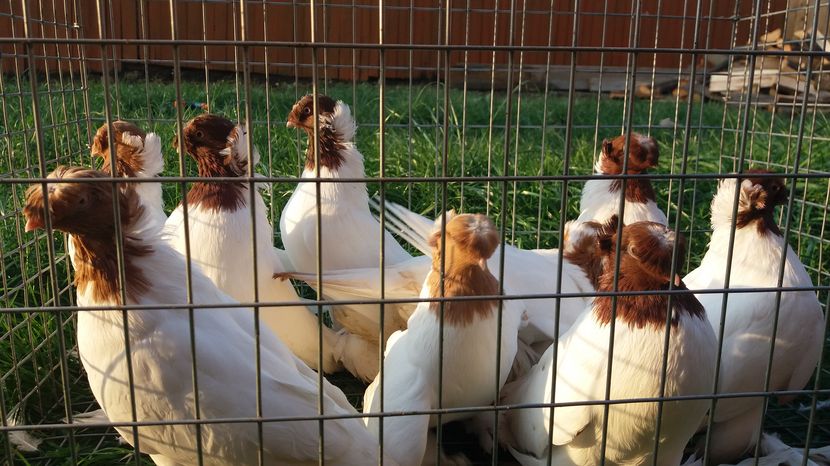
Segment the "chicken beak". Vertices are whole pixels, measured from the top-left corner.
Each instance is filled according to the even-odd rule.
[[[297,128],[297,126],[293,119],[289,119],[288,121],[287,119],[286,126],[288,128]]]
[[[34,217],[28,217],[25,227],[25,232],[29,232],[32,231],[45,228],[42,220],[37,219]]]

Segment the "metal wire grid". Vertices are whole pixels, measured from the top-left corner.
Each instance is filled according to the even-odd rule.
[[[805,96],[794,101],[788,112],[772,112],[768,121],[759,121],[759,111],[764,111],[762,99],[755,97],[751,88],[747,95],[736,98],[726,97],[726,107],[732,106],[742,113],[743,121],[733,127],[724,124],[724,137],[740,143],[745,149],[735,155],[724,154],[720,165],[728,170],[735,170],[747,163],[761,164],[777,171],[818,174],[827,177],[830,173],[830,163],[815,161],[814,154],[820,153],[820,146],[829,134],[820,127],[826,116],[818,112],[818,108],[827,108],[817,97],[813,100]],[[826,284],[830,276],[826,267],[826,236],[827,206],[830,199],[830,184],[820,183],[817,187],[813,180],[805,180],[803,186],[793,187],[791,193],[790,212],[786,224],[790,245],[803,256],[816,253],[818,260],[813,264],[805,264],[816,285]],[[827,2],[803,2],[798,8],[788,8],[759,18],[753,26],[761,33],[771,29],[770,20],[776,15],[782,16],[787,29],[828,30]],[[816,411],[802,409],[791,411],[773,408],[768,414],[766,425],[773,425],[795,438],[806,438],[808,442],[817,431],[826,430],[826,426],[814,425]],[[810,58],[798,57],[799,66],[805,62],[807,83],[814,76],[819,84],[828,79],[822,64],[815,68]],[[763,62],[768,58],[762,55],[748,58],[750,63],[760,63],[759,73],[764,74]],[[827,376],[827,368],[820,364],[814,387],[819,387],[821,379]],[[828,293],[818,291],[819,299],[827,310]],[[808,220],[810,211],[821,212],[820,221],[814,216],[812,222]],[[757,70],[746,68],[750,76]],[[755,47],[758,41],[753,41],[748,47]]]
[[[152,65],[172,66],[176,101],[181,101],[184,67],[203,66],[205,99],[213,105],[211,66],[233,65],[235,107],[229,116],[251,122],[252,132],[267,132],[268,180],[286,186],[299,182],[273,170],[276,153],[272,129],[281,122],[285,108],[273,108],[273,84],[284,78],[270,73],[292,67],[294,96],[335,87],[327,74],[341,67],[372,68],[359,62],[358,49],[378,53],[378,119],[359,118],[367,109],[359,99],[358,79],[351,80],[351,103],[361,126],[378,130],[378,170],[365,180],[379,186],[381,198],[404,185],[408,204],[413,207],[413,184],[434,185],[433,209],[436,214],[457,202],[448,200],[450,183],[461,184],[457,208],[473,212],[483,210],[471,198],[471,192],[484,184],[485,211],[500,223],[503,240],[530,246],[556,246],[582,180],[590,173],[590,165],[572,166],[574,131],[593,131],[593,148],[608,132],[637,130],[670,140],[669,164],[662,163],[655,182],[668,184],[665,210],[692,243],[705,243],[708,226],[708,199],[697,199],[698,186],[755,162],[785,172],[790,184],[802,179],[783,218],[791,244],[805,260],[824,308],[828,305],[830,271],[824,266],[829,240],[824,239],[830,195],[829,168],[812,157],[830,137],[819,103],[806,99],[790,114],[766,113],[761,100],[752,91],[724,101],[721,127],[704,124],[704,105],[692,105],[697,76],[709,74],[706,62],[698,69],[697,58],[710,51],[758,62],[777,53],[758,50],[755,39],[776,19],[828,7],[825,1],[794,8],[755,1],[750,15],[740,16],[742,2],[736,2],[734,16],[711,16],[712,2],[684,2],[684,16],[661,14],[662,0],[656,14],[632,5],[628,43],[624,46],[588,47],[581,45],[578,34],[580,21],[598,13],[581,12],[579,0],[567,12],[514,1],[473,5],[471,0],[431,6],[397,4],[233,2],[233,38],[180,40],[176,1],[169,4],[170,37],[148,37],[147,0],[134,3],[142,28],[136,44],[144,50],[158,44],[172,47],[172,61],[138,59],[147,96],[146,116],[129,119],[148,126],[186,120],[179,107],[173,119],[164,117],[151,100]],[[96,125],[135,110],[123,108],[123,87],[129,83],[120,70],[116,46],[126,41],[113,36],[113,3],[97,2],[96,23],[82,24],[82,1],[52,2],[11,2],[8,14],[12,30],[0,42],[9,49],[14,72],[0,75],[7,171],[0,183],[4,195],[2,260],[4,333],[0,338],[8,346],[0,394],[4,454],[10,464],[16,460],[7,434],[14,429],[34,430],[59,441],[63,457],[46,452],[26,459],[46,463],[78,462],[84,435],[96,438],[92,451],[106,449],[113,434],[58,424],[59,418],[88,410],[94,403],[84,389],[85,379],[71,353],[76,350],[70,310],[75,310],[69,267],[61,240],[48,235],[24,236],[20,216],[21,183],[37,182],[58,163],[90,164],[87,144]],[[574,83],[580,55],[600,51],[599,88],[617,72],[625,78],[623,110],[605,118],[599,110],[607,95],[595,92],[597,117],[593,124],[575,122],[575,99]],[[815,401],[828,393],[822,380],[828,370],[822,366],[814,385],[803,392],[811,406],[805,412],[772,408],[765,425],[807,445],[830,440],[830,429],[815,410]],[[653,65],[645,70],[653,87],[662,75],[687,77],[692,87],[689,99],[674,98],[673,126],[664,129],[652,120],[656,98],[633,100],[635,81],[642,71],[637,56],[653,55]],[[340,8],[377,11],[379,40],[373,44],[356,43],[356,21],[351,23],[352,42],[328,41],[326,22],[331,11]],[[403,123],[388,123],[385,117],[391,110],[384,101],[387,71],[400,69],[383,61],[386,53],[399,50],[409,53],[406,117]],[[522,109],[538,95],[520,85],[499,90],[497,75],[507,73],[506,83],[523,82],[525,54],[545,53],[542,122],[522,120]],[[272,5],[291,6],[294,26],[292,41],[273,41],[266,36],[250,40],[246,10],[262,7],[265,22]],[[474,93],[469,87],[470,52],[491,52],[487,121],[477,121],[467,110]],[[656,30],[653,44],[637,35],[642,19],[683,19],[681,35],[693,37],[693,48],[662,48]],[[434,72],[434,119],[428,123],[416,122],[418,71]],[[386,164],[397,155],[386,151],[384,134],[397,129],[407,133],[406,173],[387,177]],[[416,175],[414,137],[433,129],[434,169],[432,175]],[[410,11],[408,43],[392,43],[384,32],[383,13],[396,10]],[[254,113],[252,67],[261,63],[250,58],[250,50],[259,47],[265,49],[263,84],[266,111],[263,119]],[[435,11],[440,24],[434,44],[413,43],[415,11]],[[469,44],[470,12],[492,12],[493,42],[485,46]],[[550,92],[551,53],[569,53],[567,94]],[[536,226],[517,220],[517,196],[524,185],[538,189]],[[527,16],[548,16],[547,46],[525,46]],[[477,131],[486,131],[487,173],[474,173],[469,165],[476,156],[465,142]],[[699,156],[704,138],[720,127],[718,169],[708,171]],[[710,29],[721,21],[731,24],[733,50],[721,50],[709,44]],[[179,175],[166,178],[178,199],[188,183],[202,179],[188,176],[183,151],[178,147]],[[568,44],[553,42],[554,22],[559,17],[570,18],[574,27]],[[269,49],[288,47],[294,51],[294,63],[269,62]],[[232,45],[235,59],[226,62],[208,59],[208,49]],[[659,54],[681,54],[676,71],[658,69],[656,61]],[[328,63],[328,52],[351,48],[351,65]],[[420,52],[435,53],[435,67],[414,67],[411,56]],[[606,56],[616,54],[628,56],[628,65],[620,71],[604,66]],[[521,173],[519,160],[529,154],[541,160],[536,173]],[[310,37],[301,37],[296,26],[302,8],[309,9]],[[200,62],[180,59],[184,47],[202,47],[205,59]],[[464,44],[453,42],[450,29],[460,17],[464,19]],[[565,101],[565,121],[549,121],[548,116],[557,101]],[[461,119],[455,118],[450,86],[461,88]],[[739,29],[748,25],[752,30],[749,49],[740,49]],[[7,426],[11,411],[22,410],[30,417],[15,427]],[[561,153],[561,171],[547,172],[545,162]],[[561,195],[545,203],[542,198],[549,186],[561,186]],[[90,100],[95,91],[103,93],[103,116]],[[460,156],[461,176],[450,176],[450,160]],[[506,41],[496,35],[498,23],[507,21],[510,29]],[[311,63],[300,63],[298,51],[312,49]],[[311,83],[300,80],[300,67],[311,68]],[[201,24],[206,26],[205,2],[188,2],[201,7]],[[97,30],[99,39],[83,39],[82,31]],[[87,68],[93,61],[105,73],[96,75]],[[272,220],[279,213],[277,202],[269,202]],[[802,17],[820,27],[818,13]],[[813,52],[791,54],[809,62]],[[603,17],[615,16],[605,1]],[[458,55],[465,57],[460,67],[450,59]],[[168,421],[200,425],[197,419]],[[358,145],[371,143],[363,132]],[[648,120],[637,119],[646,106]],[[319,412],[320,424],[332,417]],[[606,44],[606,27],[602,28],[602,45]],[[460,139],[460,152],[451,152]],[[437,414],[459,410],[438,409]],[[519,146],[531,140],[528,150]],[[554,293],[540,297],[568,296]]]

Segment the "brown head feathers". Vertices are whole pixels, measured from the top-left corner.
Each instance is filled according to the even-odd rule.
[[[648,169],[658,165],[659,155],[658,145],[654,139],[637,133],[631,133],[628,148],[628,157],[626,167],[626,174],[639,174],[646,173]],[[602,143],[602,156],[600,160],[602,173],[611,175],[622,174],[625,160],[625,148],[626,135],[621,135],[611,140],[605,139]],[[645,202],[656,199],[650,180],[646,179],[627,179],[626,184],[625,196],[627,201],[640,202]],[[621,179],[615,179],[610,187],[612,192],[618,191],[622,187]]]
[[[499,245],[499,236],[493,223],[484,215],[461,214],[447,219],[445,233],[446,243],[443,248],[444,260],[444,297],[471,296],[485,296],[498,294],[499,288],[497,280],[488,270],[486,261]],[[498,302],[494,300],[444,302],[444,317],[447,325],[462,326],[471,323],[478,317],[485,318],[491,315]],[[433,267],[428,279],[431,297],[441,297],[441,270],[442,238],[441,231],[435,231],[430,239],[430,244],[433,248]],[[440,303],[432,303],[429,308],[438,315],[440,308]]]
[[[326,167],[332,170],[336,170],[343,164],[343,156],[339,153],[344,147],[341,139],[330,123],[335,111],[337,103],[331,97],[323,95],[317,95],[317,113],[318,117],[317,134],[319,145],[319,152],[318,156],[321,167]],[[314,127],[313,108],[314,100],[312,95],[304,95],[292,108],[287,117],[287,126],[301,129],[306,132],[308,139],[308,145],[306,155],[306,169],[311,170],[315,168],[315,158],[314,149],[312,144],[314,136]]]
[[[236,151],[235,144],[239,129],[233,122],[221,116],[212,114],[202,114],[189,121],[183,130],[184,149],[197,163],[199,177],[236,177],[246,175],[248,160]],[[193,184],[187,195],[188,205],[199,205],[207,209],[234,211],[243,205],[245,188],[244,182],[199,182]],[[173,144],[178,147],[177,136]]]
[[[96,301],[120,303],[118,280],[118,266],[115,243],[115,224],[112,206],[113,196],[112,184],[104,182],[89,182],[85,183],[49,183],[47,191],[51,225],[54,229],[71,234],[75,250],[75,285],[80,291],[89,286],[94,287],[92,296]],[[125,233],[141,215],[143,209],[133,188],[117,189],[123,239],[127,297],[134,298],[148,288],[148,283],[142,271],[134,265],[133,259],[150,253],[151,249],[137,239]],[[23,212],[27,219],[26,231],[45,227],[45,206],[43,188],[40,183],[28,187]],[[60,166],[47,177],[58,180],[108,178],[109,174],[100,171],[77,167]]]
[[[120,176],[133,177],[144,168],[144,161],[139,149],[124,143],[122,135],[127,134],[140,137],[143,141],[146,137],[146,133],[134,124],[123,120],[112,121],[112,128],[115,136],[112,141],[117,154],[116,173]],[[101,170],[106,173],[111,173],[111,162],[108,127],[105,122],[95,134],[91,148],[91,154],[102,158],[105,161]]]
[[[598,287],[599,278],[602,274],[604,256],[599,249],[597,240],[601,236],[609,236],[616,232],[618,224],[618,216],[614,215],[604,224],[593,221],[581,222],[571,221],[566,223],[564,231],[563,252],[564,259],[581,268],[591,282],[595,289]]]
[[[781,232],[774,219],[774,211],[776,206],[786,203],[788,199],[788,193],[783,178],[777,177],[750,177],[741,182],[741,191],[736,221],[736,227],[741,229],[754,223],[760,234],[764,234],[768,231],[780,236]],[[771,174],[769,170],[749,169],[746,174]]]
[[[621,241],[617,236],[616,231],[607,231],[598,237],[598,249],[603,257],[603,274],[599,277],[597,291],[614,291],[615,260],[616,248],[619,240],[620,256],[618,291],[638,291],[667,290],[674,279],[679,268],[679,261],[674,271],[671,267],[672,253],[676,243],[679,258],[684,257],[685,241],[683,236],[672,231],[659,223],[649,222],[638,222],[623,227]],[[665,326],[669,295],[632,295],[617,297],[616,317],[630,326],[640,328],[650,325],[659,329]],[[706,311],[692,293],[671,296],[672,312],[672,325],[677,326],[681,312],[703,319]],[[602,323],[609,324],[613,316],[613,299],[609,296],[601,296],[594,299],[594,310],[596,318]],[[685,285],[681,282],[672,289],[686,290]]]
[[[312,95],[305,95],[293,106],[287,117],[287,126],[292,127],[301,128],[307,132],[313,132],[313,108],[314,100]],[[319,94],[317,96],[317,112],[318,116],[329,117],[333,115],[336,105],[335,100],[328,96]]]

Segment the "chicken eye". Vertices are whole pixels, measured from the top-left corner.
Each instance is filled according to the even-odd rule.
[[[203,138],[204,134],[201,130],[198,130],[196,133],[196,137],[199,138]]]
[[[310,115],[312,112],[311,108],[307,107],[305,107],[302,112],[303,115],[306,116]]]

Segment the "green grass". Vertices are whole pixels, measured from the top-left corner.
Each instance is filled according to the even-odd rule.
[[[590,174],[598,140],[620,134],[625,115],[623,102],[602,97],[598,108],[596,95],[578,95],[574,100],[570,120],[566,95],[523,92],[520,105],[514,92],[509,133],[505,131],[505,91],[495,93],[491,130],[490,93],[468,92],[450,90],[449,133],[443,135],[443,91],[434,84],[408,86],[391,84],[384,91],[384,173],[388,176],[432,176],[439,174],[446,135],[447,175],[479,177],[502,174],[507,140],[508,175],[563,175],[566,153],[569,157],[568,174]],[[21,405],[25,423],[58,423],[64,415],[57,318],[49,314],[14,312],[0,316],[0,370],[5,408]],[[660,143],[661,161],[657,173],[680,173],[685,139],[689,174],[732,172],[741,141],[743,109],[718,102],[694,103],[689,135],[683,130],[686,105],[667,100],[654,102],[635,101],[631,122],[637,131],[651,133]],[[446,206],[470,212],[486,212],[499,223],[505,219],[508,240],[521,247],[556,247],[562,218],[559,206],[567,193],[565,218],[575,217],[582,182],[545,181],[493,182],[478,180],[464,183],[450,181],[446,186]],[[87,110],[83,92],[63,81],[64,94],[58,81],[38,85],[43,151],[47,172],[59,163],[90,164],[88,137],[104,120],[103,87],[96,77],[90,79]],[[23,234],[19,210],[24,186],[0,181],[0,232],[2,240],[3,307],[39,306],[52,298],[52,284],[45,237]],[[264,83],[255,83],[250,94],[253,138],[263,157],[259,172],[277,177],[299,175],[305,141],[295,131],[284,127],[284,118],[297,96],[310,91],[310,85],[271,84],[267,97]],[[168,176],[179,174],[179,157],[169,143],[175,131],[175,87],[169,82],[126,81],[111,89],[113,114],[159,134],[164,142]],[[34,128],[35,117],[28,83],[23,83],[20,97],[14,77],[3,76],[0,92],[6,136],[0,138],[0,171],[7,177],[26,178],[40,175]],[[790,242],[798,250],[817,284],[826,285],[830,279],[827,263],[830,241],[820,239],[827,227],[826,206],[829,178],[798,181]],[[679,181],[657,180],[658,198],[674,223],[678,209],[681,213],[677,227],[690,239],[686,270],[695,267],[707,244],[708,205],[717,183],[713,180],[685,181],[681,206]],[[748,114],[747,162],[780,170],[794,165],[798,117],[751,108]],[[324,92],[351,103],[359,125],[357,142],[366,159],[367,176],[379,176],[380,140],[378,130],[379,88],[373,84],[327,84]],[[830,125],[825,114],[808,114],[799,172],[830,171]],[[202,82],[182,82],[182,94],[187,101],[208,101],[213,111],[238,120],[237,101],[244,112],[245,91],[238,91],[232,80],[211,82],[209,99]],[[118,445],[113,435],[101,437],[102,432],[84,431],[76,436],[76,454],[83,465],[115,464],[131,457],[131,449]],[[440,184],[419,182],[387,184],[387,198],[412,206],[414,210],[433,216],[441,207]],[[20,464],[67,464],[69,452],[65,431],[35,431],[44,441],[38,454],[13,453]],[[793,409],[773,405],[767,426],[782,433],[785,441],[800,444],[806,434],[806,418]],[[76,357],[66,358],[72,412],[89,410],[93,401]],[[266,198],[274,224],[293,187],[293,183],[274,183]],[[62,304],[72,304],[66,261],[61,259],[54,270]],[[821,412],[814,444],[830,443],[830,416]],[[164,193],[169,210],[182,198],[179,184],[167,182]],[[334,378],[355,401],[363,386],[345,377]],[[71,315],[62,333],[70,349],[75,346]],[[679,122],[680,129],[659,127],[664,118]],[[58,257],[63,256],[64,240],[54,239]],[[195,174],[192,161],[185,159],[184,173]],[[182,119],[194,117],[198,111],[186,109]],[[0,437],[0,451],[5,459],[6,444]],[[507,210],[500,208],[505,194]]]

